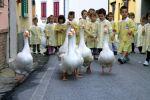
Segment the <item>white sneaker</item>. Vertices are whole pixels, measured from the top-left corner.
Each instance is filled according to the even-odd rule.
[[[149,62],[147,61],[146,61],[142,64],[145,66],[149,66]]]

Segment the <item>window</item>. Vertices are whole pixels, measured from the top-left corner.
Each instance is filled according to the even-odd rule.
[[[54,2],[54,16],[57,17],[59,16],[59,2]]]
[[[21,9],[22,7],[22,17],[27,17],[28,15],[28,0],[22,0]]]
[[[35,0],[32,0],[32,5],[35,6]]]
[[[0,7],[4,7],[4,0],[0,0]]]
[[[47,16],[46,11],[46,2],[41,2],[41,19],[46,19],[46,14]]]
[[[123,3],[124,1],[124,7],[125,5],[128,9],[128,4],[129,0],[124,0]]]
[[[112,8],[112,12],[114,15],[115,12],[116,2],[112,2],[111,4]]]

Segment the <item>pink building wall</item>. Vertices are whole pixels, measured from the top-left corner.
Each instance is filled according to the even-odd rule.
[[[0,30],[5,29],[3,30],[8,29],[8,0],[4,0],[4,7],[0,7]]]

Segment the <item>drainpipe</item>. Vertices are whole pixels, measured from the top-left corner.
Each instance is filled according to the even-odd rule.
[[[109,8],[110,0],[108,0],[108,14],[109,12]]]
[[[66,4],[66,0],[64,0],[64,17],[65,15],[66,11],[65,13]]]

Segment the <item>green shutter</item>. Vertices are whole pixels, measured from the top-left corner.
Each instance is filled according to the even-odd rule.
[[[22,10],[22,17],[27,17],[28,15],[28,0],[22,0],[22,6],[21,4]]]

